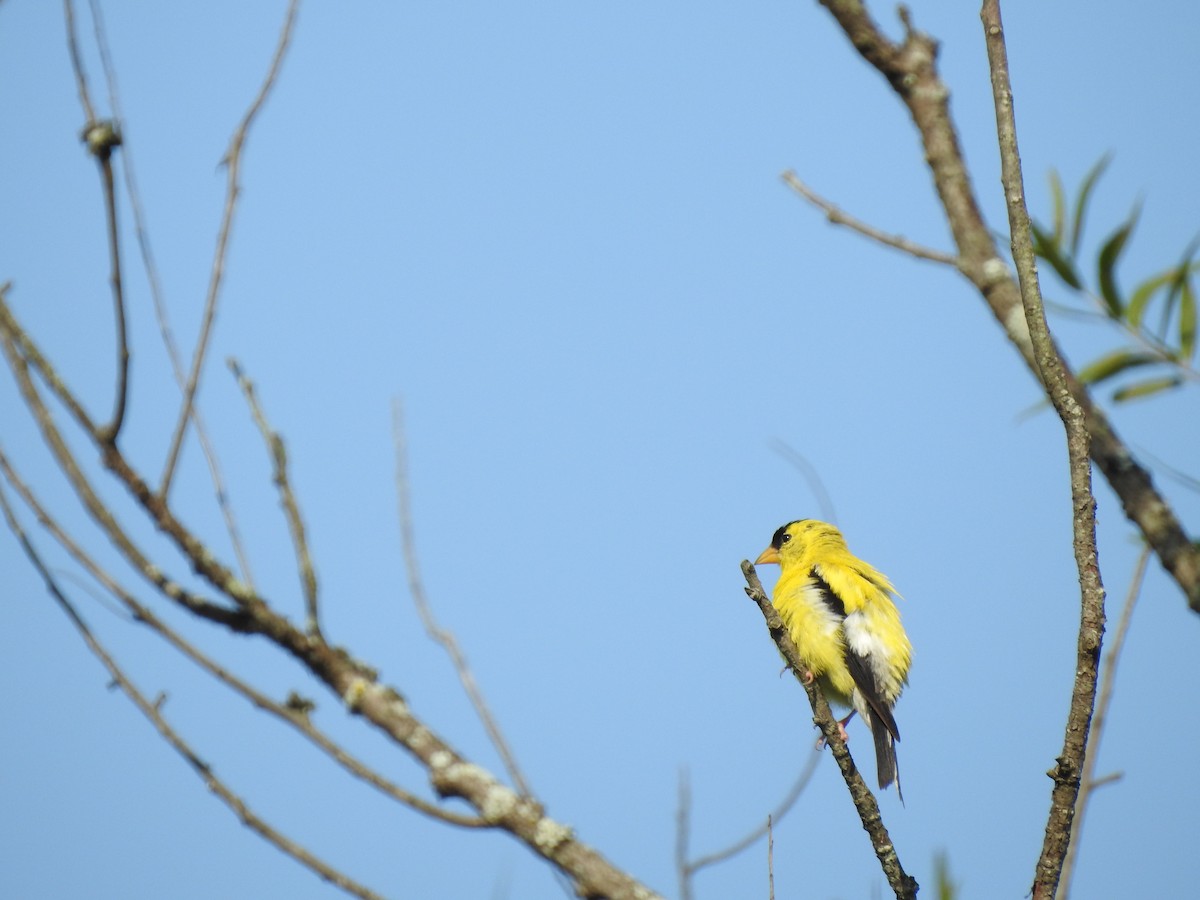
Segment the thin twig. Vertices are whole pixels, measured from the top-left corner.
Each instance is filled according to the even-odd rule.
[[[441,646],[449,657],[462,686],[520,795],[531,799],[533,794],[518,765],[517,760],[484,698],[466,658],[453,634],[440,626],[434,615],[421,577],[413,524],[411,489],[408,473],[406,436],[401,402],[397,398],[393,404],[393,435],[396,464],[396,486],[403,552],[412,599],[429,637]]]
[[[117,336],[117,382],[112,420],[101,431],[103,443],[115,444],[124,420],[128,395],[129,350],[121,264],[115,181],[112,165],[112,152],[123,142],[117,123],[97,120],[92,102],[76,34],[74,10],[72,0],[64,0],[65,17],[70,55],[80,98],[86,118],[82,136],[90,154],[96,159],[100,170],[105,205],[110,265],[110,280],[113,296]]]
[[[676,819],[675,864],[679,888],[679,900],[692,900],[692,884],[689,857],[691,806],[691,794],[689,778],[686,768],[680,770]]]
[[[98,428],[73,393],[64,383],[55,368],[16,319],[7,302],[7,291],[10,286],[7,282],[0,292],[0,335],[12,344],[13,353],[22,360],[22,364],[31,366],[79,426],[97,444],[102,443]]]
[[[163,343],[168,355],[177,384],[182,392],[187,384],[179,350],[168,317],[161,278],[153,255],[146,217],[135,175],[133,155],[120,102],[115,67],[112,60],[100,3],[96,0],[88,0],[98,52],[107,87],[109,105],[117,128],[122,137],[122,172],[134,225],[134,229]],[[221,511],[242,578],[253,591],[255,586],[252,570],[217,456],[199,409],[193,405],[192,418],[203,455],[208,465],[218,507]]]
[[[769,815],[766,827],[768,839],[767,854],[768,878],[768,896],[769,900],[774,900],[775,895],[774,886],[774,875],[773,860],[774,840],[772,819]]]
[[[821,759],[822,754],[814,747],[800,774],[784,798],[768,817],[768,821],[780,822],[793,807],[811,780]],[[693,874],[701,869],[724,861],[740,853],[754,844],[769,832],[765,824],[755,828],[742,838],[727,847],[696,859],[688,864],[689,875]]]
[[[914,900],[919,887],[916,879],[905,872],[883,821],[876,799],[858,771],[836,721],[816,679],[806,677],[808,670],[786,628],[762,586],[754,566],[748,561],[742,561],[741,568],[747,583],[746,593],[764,615],[771,638],[797,679],[805,689],[813,711],[813,721],[821,731],[846,782],[852,799],[885,875],[898,900]]]
[[[889,234],[873,227],[847,213],[809,188],[793,171],[787,170],[781,177],[785,184],[808,202],[825,212],[827,219],[833,224],[847,227],[872,240],[917,258],[928,260],[957,268],[959,264],[957,258],[949,254],[926,247],[901,236]]]
[[[117,381],[112,419],[101,431],[104,443],[115,444],[125,418],[128,394],[128,375],[130,355],[121,269],[121,260],[114,177],[110,152],[103,151],[95,154],[101,170],[104,192],[110,256],[110,279],[112,290],[117,333]]]
[[[223,278],[227,248],[241,187],[239,178],[242,151],[251,126],[273,88],[290,44],[300,0],[290,0],[270,68],[258,92],[233,135],[223,161],[227,169],[227,186],[225,203],[202,321],[200,333],[193,355],[191,370],[184,391],[183,403],[172,438],[158,493],[164,501],[168,495],[205,361]]]
[[[228,364],[244,394],[254,420],[266,444],[271,457],[273,470],[273,482],[278,490],[292,540],[305,600],[308,633],[316,638],[320,636],[318,601],[318,583],[310,551],[304,522],[289,479],[285,444],[281,436],[271,428],[259,403],[253,382],[245,374],[237,360],[230,358]]]
[[[836,511],[832,499],[817,470],[810,461],[791,445],[778,438],[773,438],[770,443],[772,449],[799,470],[817,500],[822,520],[836,525],[837,519]]]
[[[208,789],[219,797],[237,816],[241,822],[278,849],[349,894],[368,900],[383,900],[380,896],[323,861],[301,845],[284,835],[260,817],[214,773],[210,765],[202,760],[191,746],[168,724],[155,703],[147,698],[130,680],[101,642],[95,636],[61,589],[17,520],[1,488],[0,503],[9,528],[17,537],[26,555],[42,577],[49,592],[76,628],[91,651],[107,670],[113,683],[121,689],[171,746],[203,781]]]
[[[1092,796],[1096,789],[1119,779],[1120,775],[1116,773],[1097,779],[1095,769],[1115,687],[1117,668],[1131,622],[1134,609],[1138,600],[1151,551],[1147,545],[1139,555],[1117,626],[1102,664],[1099,692],[1092,724],[1092,736],[1087,749],[1067,855],[1063,865],[1058,896],[1062,900],[1069,897],[1084,819]]]
[[[1104,596],[1096,545],[1095,500],[1091,485],[1090,436],[1083,411],[1068,383],[1065,367],[1050,336],[1042,304],[1020,162],[1012,94],[999,0],[983,0],[981,13],[992,80],[1002,171],[1014,260],[1036,365],[1047,394],[1065,426],[1072,503],[1073,545],[1081,589],[1080,618],[1075,675],[1062,752],[1049,774],[1054,782],[1042,853],[1037,863],[1032,892],[1034,900],[1050,900],[1055,896],[1069,844],[1097,689],[1098,665],[1104,626]]]
[[[80,101],[83,108],[86,123],[97,121],[90,95],[88,81],[78,43],[75,24],[74,7],[72,0],[64,0],[64,12],[68,43],[68,47]]]

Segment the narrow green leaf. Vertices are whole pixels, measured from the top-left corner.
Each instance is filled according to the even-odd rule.
[[[1152,353],[1122,349],[1107,354],[1080,369],[1078,373],[1079,380],[1085,384],[1094,385],[1111,378],[1129,369],[1162,361],[1160,357]]]
[[[1125,319],[1132,328],[1139,330],[1142,326],[1142,320],[1146,307],[1155,294],[1166,285],[1175,281],[1179,276],[1179,267],[1174,267],[1147,280],[1137,287],[1125,309]]]
[[[1082,234],[1086,210],[1092,191],[1109,164],[1112,157],[1111,153],[1107,153],[1099,160],[1085,176],[1081,184],[1079,196],[1077,200],[1069,244],[1070,254],[1074,257],[1078,255]]]
[[[1031,228],[1035,253],[1049,263],[1064,283],[1076,290],[1081,290],[1082,284],[1073,262],[1062,254],[1061,245],[1055,238],[1035,223],[1031,222]]]
[[[1113,393],[1112,398],[1115,402],[1123,402],[1135,399],[1144,398],[1179,386],[1182,382],[1180,375],[1157,378],[1127,386],[1119,389]]]
[[[1052,200],[1053,210],[1053,231],[1055,242],[1060,247],[1064,239],[1065,217],[1065,193],[1061,178],[1056,170],[1051,169],[1048,177]]]
[[[1101,249],[1098,262],[1098,277],[1101,296],[1111,316],[1115,318],[1121,317],[1124,305],[1115,278],[1115,266],[1135,226],[1140,213],[1140,202],[1134,209],[1126,223],[1110,236]]]
[[[937,900],[958,900],[960,893],[960,885],[952,878],[946,852],[942,851],[935,855],[934,866],[935,891]]]
[[[1189,244],[1171,282],[1162,313],[1159,335],[1163,343],[1168,343],[1167,334],[1178,303],[1180,311],[1179,332],[1180,340],[1176,355],[1176,360],[1187,361],[1192,355],[1195,343],[1196,322],[1195,299],[1191,279],[1193,273],[1200,264],[1195,262],[1194,258],[1200,246],[1200,236]]]
[[[1178,359],[1182,362],[1189,362],[1195,353],[1197,322],[1196,297],[1190,277],[1184,276],[1180,296],[1180,339],[1178,351]]]

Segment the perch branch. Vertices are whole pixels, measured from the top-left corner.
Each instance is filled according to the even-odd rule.
[[[852,799],[885,875],[898,900],[914,900],[919,887],[916,879],[905,872],[884,823],[876,800],[857,769],[822,691],[815,679],[805,682],[807,667],[800,658],[796,646],[762,586],[753,565],[748,561],[742,561],[741,568],[747,583],[746,593],[756,604],[765,618],[769,633],[787,664],[806,691],[813,710],[813,721],[821,731],[845,780]]]

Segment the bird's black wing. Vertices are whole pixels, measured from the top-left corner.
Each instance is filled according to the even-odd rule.
[[[894,716],[879,687],[874,670],[866,658],[853,650],[847,641],[844,655],[847,667],[856,686],[874,713],[895,739],[899,740],[899,732]],[[846,617],[844,604],[821,575],[818,568],[814,567],[810,577],[823,602],[844,621]]]
[[[872,715],[867,723],[871,730],[875,747],[877,766],[877,777],[880,788],[885,788],[892,783],[896,784],[898,795],[903,803],[899,781],[898,768],[894,744],[899,738],[898,727],[890,706],[884,698],[874,670],[869,660],[851,647],[849,641],[845,641],[844,658],[853,682],[869,707]],[[842,621],[844,630],[847,617],[844,603],[821,576],[819,567],[814,567],[810,574],[813,585],[825,606]]]

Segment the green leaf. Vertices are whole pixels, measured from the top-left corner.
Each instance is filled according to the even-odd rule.
[[[1179,376],[1168,376],[1141,382],[1121,388],[1114,392],[1112,398],[1116,402],[1123,402],[1135,399],[1144,398],[1179,386],[1183,379]]]
[[[1053,232],[1056,245],[1061,246],[1064,238],[1065,216],[1065,193],[1061,178],[1056,170],[1051,169],[1048,177],[1053,207]]]
[[[1197,323],[1196,296],[1190,278],[1185,271],[1180,294],[1180,321],[1179,325],[1180,337],[1177,359],[1182,362],[1188,362],[1193,356],[1195,351]]]
[[[946,851],[940,851],[935,855],[934,864],[934,877],[935,883],[934,887],[937,900],[956,900],[960,895],[960,886],[952,877]]]
[[[1147,352],[1124,349],[1111,352],[1082,368],[1078,373],[1079,380],[1085,384],[1094,385],[1109,379],[1129,369],[1163,361],[1161,357]]]
[[[1077,291],[1082,289],[1082,283],[1072,261],[1062,255],[1060,243],[1052,236],[1035,223],[1031,222],[1031,228],[1035,253],[1051,265],[1060,278],[1069,286]]]
[[[1125,319],[1132,328],[1137,329],[1141,328],[1143,316],[1147,305],[1154,295],[1166,285],[1175,281],[1179,276],[1179,267],[1172,268],[1143,282],[1134,292],[1125,310]]]
[[[1124,305],[1115,280],[1115,266],[1135,226],[1140,213],[1140,202],[1134,209],[1126,222],[1110,236],[1101,249],[1098,264],[1098,276],[1101,296],[1111,316],[1115,318],[1121,317]]]
[[[1070,253],[1073,257],[1078,255],[1082,234],[1086,209],[1093,189],[1110,162],[1112,157],[1111,153],[1104,155],[1085,176],[1081,184],[1079,196],[1077,200],[1070,238]]]

